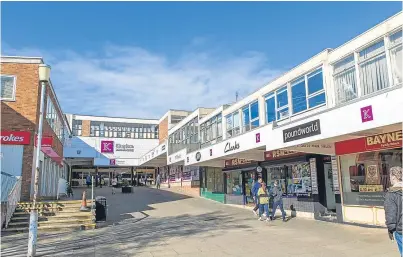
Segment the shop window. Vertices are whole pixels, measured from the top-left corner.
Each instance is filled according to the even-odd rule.
[[[390,54],[393,77],[394,85],[396,85],[401,84],[403,79],[402,74],[403,67],[402,66],[402,31],[398,31],[390,36],[389,38],[390,42]]]
[[[387,64],[384,41],[382,40],[374,44],[359,52],[359,72],[361,91],[361,95],[367,95],[381,90],[389,87],[388,71]]]
[[[267,166],[267,186],[269,191],[271,191],[275,181],[279,181],[279,185],[281,185],[284,196],[291,197],[306,198],[312,196],[312,192],[311,175],[310,166],[309,162],[302,162],[298,163],[279,166]]]
[[[353,54],[338,62],[333,66],[334,72],[333,78],[335,87],[336,96],[336,100],[337,104],[341,104],[357,98],[357,93],[356,74],[354,56]]]
[[[6,101],[13,101],[15,100],[16,82],[16,77],[14,76],[10,76],[2,75],[1,78],[1,100]]]
[[[238,195],[243,195],[242,182],[242,175],[241,171],[235,171],[233,172],[229,172],[226,174],[227,184],[226,192],[227,194]]]
[[[387,150],[372,152],[353,154],[340,156],[340,164],[341,168],[344,204],[349,205],[383,206],[384,200],[384,192],[391,186],[390,183],[389,172],[391,167],[397,166],[402,167],[402,149],[393,149],[391,150]]]

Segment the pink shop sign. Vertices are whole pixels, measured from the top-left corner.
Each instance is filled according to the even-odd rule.
[[[114,141],[101,141],[101,153],[114,153]]]
[[[373,118],[372,105],[371,105],[361,108],[361,119],[363,123],[366,122],[371,121],[375,118]]]

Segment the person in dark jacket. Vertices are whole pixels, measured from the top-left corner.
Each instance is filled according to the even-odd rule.
[[[390,169],[390,180],[392,187],[389,188],[385,196],[384,208],[385,212],[386,221],[386,225],[388,229],[389,238],[392,240],[396,240],[401,256],[402,254],[402,191],[403,187],[402,176],[402,168],[397,166]]]
[[[282,217],[283,221],[286,221],[286,214],[284,210],[283,205],[282,194],[283,194],[281,186],[280,186],[278,181],[277,180],[274,182],[274,186],[272,190],[271,194],[273,198],[273,204],[272,215],[271,220],[274,220],[276,209],[277,211],[277,207],[279,207],[282,213]]]
[[[260,178],[253,184],[252,191],[252,195],[254,200],[255,206],[253,210],[254,214],[258,216],[258,214],[257,210],[259,209],[258,196],[257,194],[259,189],[261,188],[262,178]]]

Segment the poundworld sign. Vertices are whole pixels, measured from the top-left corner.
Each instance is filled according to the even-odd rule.
[[[283,131],[283,137],[284,143],[309,137],[321,134],[320,124],[320,120],[319,119],[306,123],[302,124],[298,126],[287,129]]]

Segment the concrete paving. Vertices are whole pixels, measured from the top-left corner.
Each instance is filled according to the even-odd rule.
[[[265,256],[288,257],[294,256],[305,257],[341,257],[354,256],[377,257],[398,257],[399,255],[395,242],[389,241],[386,230],[338,224],[294,218],[285,223],[279,219],[269,223],[258,221],[250,210],[228,206],[200,198],[192,198],[166,191],[142,187],[136,188],[132,194],[121,194],[111,195],[111,188],[96,189],[96,194],[106,196],[108,200],[108,219],[103,228],[89,231],[80,231],[72,233],[41,234],[38,239],[38,256],[140,256],[144,257],[171,256],[213,257],[218,256]],[[2,236],[1,256],[26,256],[27,234]]]

